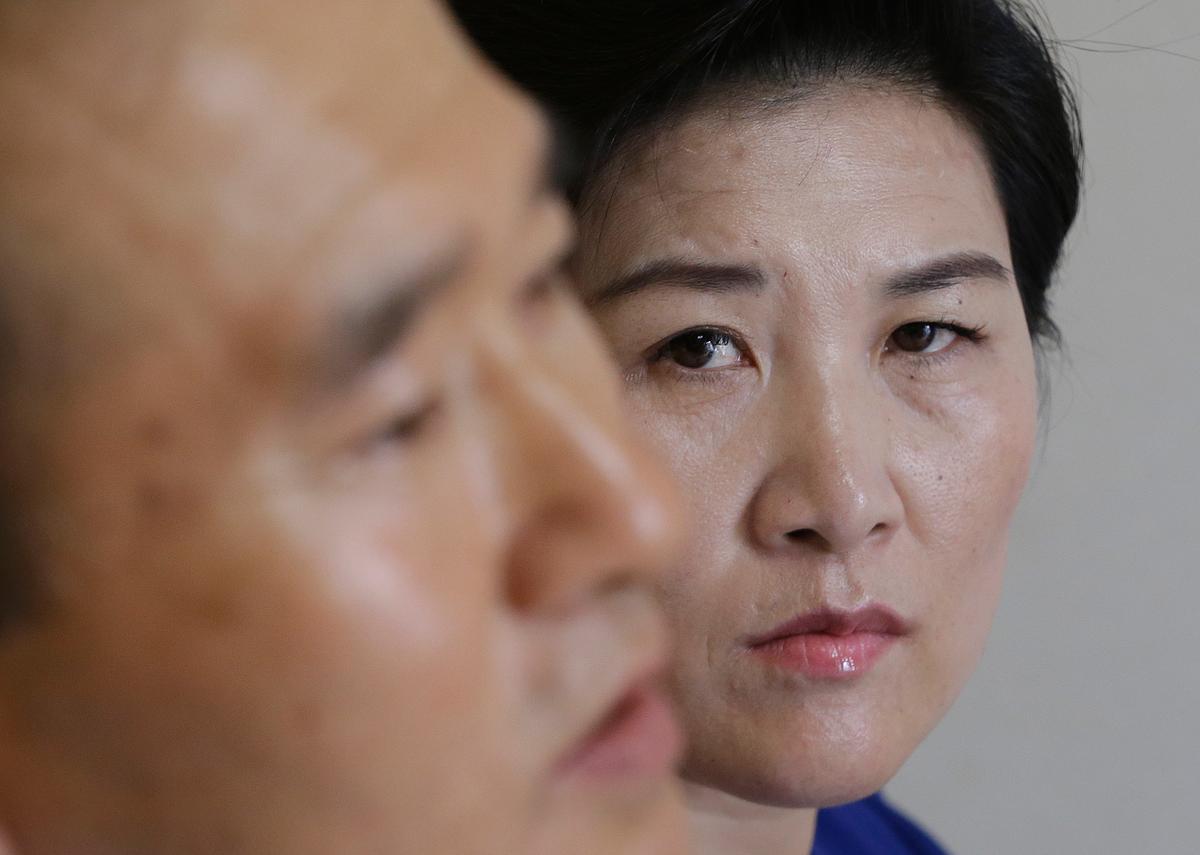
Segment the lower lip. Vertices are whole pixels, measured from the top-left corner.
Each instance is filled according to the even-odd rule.
[[[618,710],[580,748],[567,758],[560,768],[564,776],[594,780],[623,780],[669,776],[682,752],[682,735],[671,707],[659,691],[648,687],[633,690],[621,703]]]
[[[752,650],[757,655],[784,669],[814,678],[827,679],[852,679],[868,673],[897,640],[897,635],[878,633],[854,633],[841,636],[821,633],[806,633],[786,637],[755,646]]]

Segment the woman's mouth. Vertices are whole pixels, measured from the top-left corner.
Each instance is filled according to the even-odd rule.
[[[775,666],[812,678],[830,680],[851,679],[868,673],[895,643],[910,631],[905,622],[890,610],[878,605],[850,612],[828,609],[821,609],[798,616],[761,635],[749,638],[746,643],[751,652]]]
[[[624,781],[668,776],[681,755],[683,743],[682,734],[674,713],[664,694],[648,679],[634,685],[612,705],[604,716],[584,739],[559,765],[559,772],[565,777],[597,781]]]

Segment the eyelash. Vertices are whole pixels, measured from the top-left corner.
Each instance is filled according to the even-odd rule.
[[[985,325],[970,326],[963,325],[946,318],[943,318],[937,321],[920,321],[917,323],[929,323],[933,326],[945,329],[954,332],[966,340],[973,342],[978,342],[986,339],[986,329]]]
[[[959,338],[973,344],[981,343],[987,339],[987,334],[985,325],[968,326],[944,317],[938,320],[919,320],[908,322],[897,327],[889,334],[887,342],[898,332],[906,327],[927,325],[937,330],[944,330],[953,333]],[[907,357],[927,362],[948,356],[955,347],[953,344],[941,350],[933,353],[926,353],[897,350],[891,351]]]
[[[650,348],[647,353],[646,362],[651,368],[658,366],[673,373],[680,381],[714,384],[722,382],[727,371],[733,368],[745,367],[753,364],[748,348],[743,339],[731,330],[722,327],[701,325],[689,328],[673,333]],[[744,363],[736,366],[729,366],[713,369],[691,369],[681,365],[671,359],[668,352],[673,342],[682,337],[698,333],[707,333],[728,338],[731,344],[741,353]]]

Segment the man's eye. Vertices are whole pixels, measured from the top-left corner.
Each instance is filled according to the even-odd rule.
[[[687,370],[713,370],[737,365],[744,360],[743,354],[730,334],[717,329],[694,329],[680,334],[669,340],[658,353],[658,360],[668,360]]]
[[[543,303],[555,295],[564,283],[564,276],[559,270],[555,270],[535,277],[526,284],[522,295],[523,301],[526,305],[531,305]]]
[[[373,445],[406,444],[417,440],[437,414],[440,408],[439,401],[431,400],[410,411],[397,415],[374,435]]]
[[[907,353],[930,354],[941,352],[955,343],[957,339],[964,338],[974,341],[979,339],[981,331],[977,329],[970,329],[951,324],[930,322],[914,322],[902,326],[895,330],[889,338],[886,349],[902,351]]]

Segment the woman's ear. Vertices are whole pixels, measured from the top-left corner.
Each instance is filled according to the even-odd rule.
[[[0,855],[18,855],[14,845],[10,844],[10,840],[3,827],[4,826],[0,826]]]

